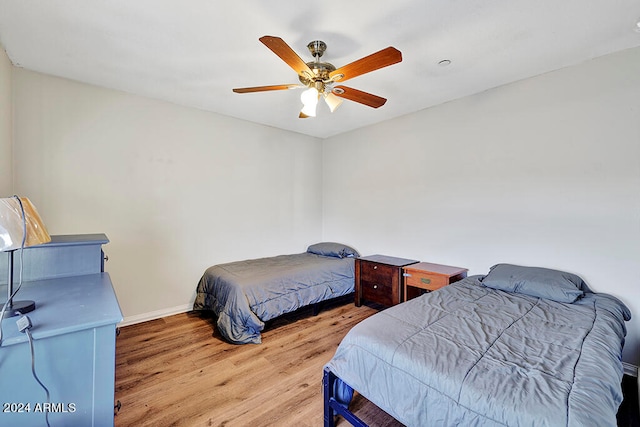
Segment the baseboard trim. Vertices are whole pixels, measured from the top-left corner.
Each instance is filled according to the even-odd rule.
[[[633,365],[625,362],[622,362],[623,367],[625,375],[629,375],[634,377],[638,377],[638,366]]]
[[[122,322],[118,324],[118,327],[122,327],[144,322],[156,319],[173,315],[187,312],[192,309],[192,305],[188,304],[184,305],[178,306],[155,311],[132,316],[126,316]]]

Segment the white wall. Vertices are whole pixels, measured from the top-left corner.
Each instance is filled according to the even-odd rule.
[[[577,66],[505,86],[374,126],[325,140],[323,151],[323,238],[350,241],[365,255],[376,253],[467,267],[471,274],[485,274],[494,263],[505,262],[548,267],[580,274],[595,291],[611,293],[625,302],[632,311],[623,360],[640,366],[640,141],[640,48],[608,56]]]
[[[0,45],[0,197],[7,197],[12,195],[12,139],[11,78],[11,73],[12,65],[4,50]]]
[[[107,269],[111,274],[126,318],[186,309],[192,300],[196,283],[205,267],[215,263],[303,250],[311,242],[322,239],[348,242],[365,254],[380,253],[468,267],[473,275],[484,273],[497,261],[558,268],[580,274],[595,290],[613,293],[634,311],[623,360],[640,365],[640,288],[634,279],[640,257],[640,48],[482,93],[381,124],[322,141],[222,116],[12,68],[15,185],[9,190],[31,197],[53,234],[105,232],[109,237]],[[6,76],[6,68],[0,64],[0,76]],[[8,98],[0,93],[0,104]]]
[[[126,320],[190,309],[198,280],[207,266],[222,262],[285,253],[302,252],[321,237],[321,140],[197,110],[31,72],[16,68],[13,73],[15,149],[15,192],[31,198],[52,234],[106,233],[111,242],[104,248],[110,259],[105,266],[111,277]]]

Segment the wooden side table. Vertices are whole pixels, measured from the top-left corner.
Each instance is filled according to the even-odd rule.
[[[355,306],[361,306],[362,300],[366,300],[388,306],[391,306],[402,302],[402,279],[403,271],[402,267],[417,263],[419,261],[382,255],[372,255],[355,259]]]
[[[404,284],[404,301],[417,297],[423,293],[433,291],[460,280],[466,277],[468,269],[457,267],[423,262],[418,263],[403,267]]]

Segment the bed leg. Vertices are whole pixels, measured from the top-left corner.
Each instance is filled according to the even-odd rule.
[[[335,427],[335,411],[331,407],[330,400],[334,398],[333,393],[334,385],[336,376],[327,369],[325,368],[323,378],[323,387],[324,409],[324,427]]]
[[[337,414],[343,417],[355,427],[367,427],[369,426],[348,410],[348,408],[339,403],[335,396],[335,388],[337,376],[328,369],[325,368],[323,378],[324,413],[324,427],[335,427],[336,418]]]

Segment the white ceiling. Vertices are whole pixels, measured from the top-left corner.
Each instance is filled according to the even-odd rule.
[[[210,111],[322,138],[338,134],[512,82],[575,64],[619,50],[640,46],[640,32],[634,31],[640,15],[639,0],[366,0],[310,2],[287,0],[254,0],[232,1],[200,0],[0,0],[0,40],[14,66]],[[312,40],[322,40],[329,46],[322,59],[339,67],[391,45],[403,53],[403,62],[353,79],[345,85],[387,98],[386,105],[376,110],[347,100],[333,115],[323,104],[315,119],[298,119],[300,90],[234,94],[233,87],[298,83],[296,73],[257,39],[264,35],[280,36],[306,61],[313,60],[305,46]],[[437,65],[443,58],[452,61],[448,68]]]

